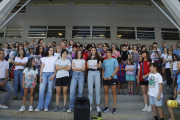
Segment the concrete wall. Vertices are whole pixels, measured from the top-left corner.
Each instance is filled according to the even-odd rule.
[[[24,14],[18,14],[6,25],[11,26],[18,26],[22,25],[24,28],[23,35],[21,39],[6,38],[0,40],[1,43],[12,42],[28,40],[29,42],[28,36],[29,26],[37,26],[35,25],[44,26],[55,26],[53,25],[62,26],[66,26],[66,40],[70,40],[72,36],[72,26],[111,26],[111,39],[107,40],[90,40],[74,39],[74,41],[78,41],[83,44],[86,43],[104,43],[106,42],[110,44],[115,42],[119,45],[123,43],[124,41],[128,41],[128,43],[137,44],[137,43],[149,45],[154,41],[158,42],[158,46],[160,46],[162,41],[161,38],[160,28],[176,28],[154,5],[151,7],[120,7],[115,5],[116,1],[111,1],[109,6],[77,6],[73,5],[73,2],[68,2],[68,6],[33,6],[33,0],[27,5],[27,12]],[[155,27],[155,34],[156,40],[117,40],[117,27]],[[44,41],[56,41],[60,45],[60,39],[53,38],[49,39],[44,39]],[[167,41],[168,45],[176,43],[178,41]],[[165,7],[163,8],[169,15],[173,18]],[[36,38],[36,43],[38,40]]]

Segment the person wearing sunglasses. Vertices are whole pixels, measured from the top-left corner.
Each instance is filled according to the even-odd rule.
[[[120,58],[120,53],[121,52],[117,51],[115,44],[112,44],[112,53],[113,51],[112,56],[113,56],[117,59],[119,56]]]
[[[163,61],[165,64],[165,69],[167,81],[167,86],[166,88],[168,91],[172,83],[171,73],[170,68],[171,68],[172,56],[172,52],[173,54],[172,49],[168,49],[168,54],[167,52],[168,55],[164,57]]]
[[[106,53],[108,48],[108,44],[106,43],[104,43],[103,48],[103,50],[101,52],[102,59],[104,59],[106,57]]]

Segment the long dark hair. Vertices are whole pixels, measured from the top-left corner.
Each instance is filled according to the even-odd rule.
[[[32,62],[34,58],[32,57],[30,58],[29,59],[25,67],[26,69],[27,67],[29,72],[32,66]],[[36,70],[36,68],[34,64],[33,66],[33,70]]]
[[[48,54],[50,48],[53,48],[53,56],[54,54],[54,49],[51,45],[50,47],[48,47],[43,56],[44,57],[45,57],[49,56],[49,52]]]
[[[38,46],[36,49],[36,55],[37,55],[41,54],[39,52],[40,47],[42,47],[43,50],[42,55],[44,55],[44,48],[42,46]]]
[[[175,54],[173,54],[172,57],[173,63],[175,60],[173,58],[175,56],[177,61],[179,61],[179,59],[177,55]]]
[[[94,49],[96,50],[95,55],[95,59],[101,59],[98,54],[97,49],[94,47],[92,47],[91,50]],[[92,53],[89,55],[92,56]]]
[[[81,58],[79,59],[83,59],[83,54],[81,50],[78,50],[77,50],[75,54],[75,59],[78,59],[78,52],[80,51],[81,53]]]
[[[21,49],[17,51],[19,52],[18,53],[18,57],[20,57],[19,51],[21,50],[22,50],[23,50],[24,54],[23,52],[23,57],[25,57],[25,50],[23,49]]]
[[[19,52],[19,46],[21,45],[23,48],[24,50],[24,45],[21,43],[18,45],[17,52]]]
[[[147,61],[151,61],[150,54],[150,53],[146,50],[141,52],[143,53],[141,54],[146,53],[147,59]],[[144,61],[144,58],[142,58],[142,61]]]

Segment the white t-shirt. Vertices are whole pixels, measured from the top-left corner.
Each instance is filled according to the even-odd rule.
[[[73,59],[72,62],[73,62],[75,67],[79,68],[83,68],[83,64],[86,63],[84,59]],[[79,71],[75,71],[73,72],[77,72]]]
[[[28,57],[24,57],[22,60],[20,57],[15,57],[15,61],[13,62],[23,63],[27,63],[28,61]],[[15,69],[13,70],[23,69],[26,67],[24,66],[15,66]]]
[[[30,70],[27,68],[25,68],[23,72],[24,74],[25,72],[25,81],[29,81],[34,82],[36,78],[37,73],[38,75],[38,70],[36,69],[37,70],[33,70],[33,68],[30,68]]]
[[[59,78],[67,76],[69,77],[69,72],[70,71],[66,70],[60,69],[62,70],[58,70],[56,74],[56,78]],[[64,62],[62,59],[58,59],[56,62],[56,65],[63,66],[67,66],[71,65],[71,63],[69,59],[66,59]]]
[[[5,78],[6,74],[6,69],[9,69],[9,62],[8,62],[5,60],[1,61],[0,62],[0,78]]]
[[[54,56],[61,58],[60,53],[54,53]]]
[[[172,63],[168,62],[165,64],[165,68],[171,68],[171,64]],[[165,56],[164,59],[168,60],[172,60],[172,56]]]
[[[41,61],[44,65],[43,72],[55,72],[55,65],[57,58],[56,56],[53,56],[49,57],[45,57],[41,58]]]
[[[148,77],[149,83],[149,89],[148,93],[150,96],[157,97],[159,93],[159,83],[163,83],[162,76],[158,73],[154,74],[152,73],[150,74],[149,75],[149,79]],[[161,94],[161,97],[163,97],[163,91]]]
[[[173,70],[177,70],[177,65],[178,61],[174,61],[173,64]]]

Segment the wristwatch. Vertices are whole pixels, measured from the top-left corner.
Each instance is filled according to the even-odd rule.
[[[113,77],[114,76],[111,76],[111,80]]]

